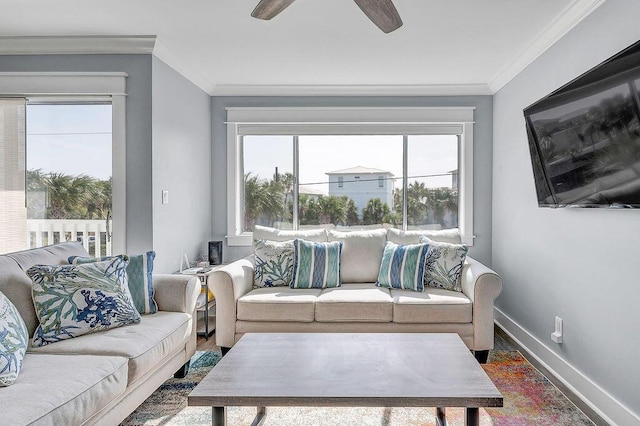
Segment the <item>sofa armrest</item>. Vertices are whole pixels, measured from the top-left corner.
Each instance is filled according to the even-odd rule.
[[[502,290],[502,280],[500,276],[492,270],[476,260],[468,257],[463,269],[461,277],[461,283],[463,292],[473,303],[474,350],[488,350],[493,348],[494,342],[494,301]]]
[[[254,276],[253,256],[238,260],[215,271],[211,276],[209,281],[216,300],[216,344],[220,346],[229,348],[233,346],[235,342],[235,329],[237,300],[252,289]]]
[[[196,301],[201,289],[201,285],[199,279],[194,276],[171,274],[153,274],[154,298],[160,311],[183,312],[193,314],[196,305]]]

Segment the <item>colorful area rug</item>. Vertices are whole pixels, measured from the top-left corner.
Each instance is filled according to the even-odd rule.
[[[488,363],[483,367],[504,397],[504,407],[480,409],[480,426],[527,426],[550,425],[571,426],[594,425],[591,421],[552,384],[516,351],[492,351]],[[220,359],[220,354],[213,352],[197,352],[193,359],[189,374],[183,379],[170,379],[155,392],[121,424],[128,426],[137,425],[190,426],[211,424],[211,409],[206,407],[188,407],[186,403],[187,395]],[[370,426],[431,426],[436,424],[434,408],[324,408],[268,407],[265,425],[278,426],[342,426],[347,425]],[[255,407],[229,407],[228,412],[228,425],[250,425],[255,415]],[[446,412],[449,426],[463,425],[464,409],[450,408]]]

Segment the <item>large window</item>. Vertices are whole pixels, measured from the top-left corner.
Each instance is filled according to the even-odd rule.
[[[249,245],[255,224],[285,229],[323,226],[328,228],[353,229],[376,227],[393,227],[401,229],[442,229],[459,228],[466,243],[472,243],[472,109],[397,108],[393,109],[228,109],[229,161],[229,245]]]
[[[0,95],[0,154],[0,194],[0,254],[65,241],[80,241],[91,254],[97,256],[126,251],[125,188],[125,73],[0,73],[2,88]]]

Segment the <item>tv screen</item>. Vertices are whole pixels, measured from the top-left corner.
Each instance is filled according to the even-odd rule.
[[[640,208],[640,42],[637,42],[524,110],[529,146],[539,207],[597,207]]]

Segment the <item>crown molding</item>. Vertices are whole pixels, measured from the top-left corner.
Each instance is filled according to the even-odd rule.
[[[487,83],[492,93],[495,93],[503,87],[559,40],[607,0],[573,0],[549,23],[526,49],[518,55],[491,80]]]
[[[0,36],[0,55],[30,55],[63,54],[152,54],[157,36],[143,35],[127,35],[125,36]]]
[[[444,84],[422,85],[327,85],[317,84],[319,85],[216,85],[210,94],[214,96],[451,96],[474,95],[491,95],[488,84]]]

